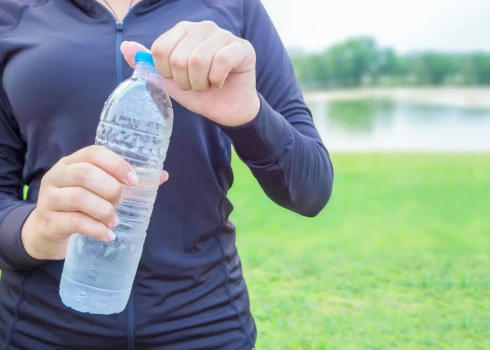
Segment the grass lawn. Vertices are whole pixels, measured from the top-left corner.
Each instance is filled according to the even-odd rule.
[[[238,244],[251,297],[252,307],[259,331],[258,350],[317,349],[490,349],[490,155],[333,154],[335,177],[334,194],[326,210],[315,219],[304,218],[277,206],[266,198],[246,167],[234,158],[235,184],[230,195],[235,206],[232,220],[237,224]]]

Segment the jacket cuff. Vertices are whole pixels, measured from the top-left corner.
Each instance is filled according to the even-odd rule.
[[[276,161],[287,148],[293,138],[291,126],[283,116],[274,110],[267,102],[262,95],[258,94],[260,101],[260,109],[255,119],[244,125],[236,127],[231,127],[221,126],[222,129],[232,141],[236,151],[242,160],[248,163],[252,163],[255,165],[266,165]]]
[[[5,218],[0,228],[0,247],[2,247],[2,251],[1,251],[6,263],[14,268],[27,268],[40,265],[42,261],[35,259],[28,255],[22,243],[21,234],[22,228],[26,220],[36,206],[35,204],[25,204],[12,210]]]

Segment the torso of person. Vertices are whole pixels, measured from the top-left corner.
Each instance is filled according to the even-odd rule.
[[[4,271],[0,283],[0,344],[8,342],[11,349],[49,350],[58,349],[167,349],[178,350],[201,349],[252,349],[256,334],[240,260],[235,245],[235,227],[229,219],[232,208],[227,193],[233,181],[231,166],[231,141],[218,126],[174,103],[174,128],[164,168],[173,176],[159,191],[130,301],[125,311],[116,315],[102,316],[79,313],[65,307],[58,296],[63,261],[48,262],[32,270]],[[109,1],[118,17],[125,20],[118,25],[106,5],[90,0],[31,0],[32,6],[17,5],[17,0],[7,0],[10,12],[19,20],[3,29],[0,21],[1,78],[4,91],[20,136],[25,144],[23,182],[29,185],[28,201],[36,202],[42,177],[59,159],[94,143],[96,130],[104,103],[115,88],[132,74],[132,70],[123,59],[119,47],[123,40],[137,41],[148,47],[163,33],[181,21],[213,21],[223,28],[240,37],[241,6],[238,1],[164,0],[135,0],[133,8],[127,13],[129,1]]]

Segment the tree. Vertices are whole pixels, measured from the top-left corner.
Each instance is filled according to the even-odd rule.
[[[436,85],[449,84],[490,84],[490,53],[481,53],[462,54],[429,52],[400,56],[391,48],[380,48],[374,39],[367,37],[355,37],[333,46],[320,53],[297,53],[292,58],[296,73],[301,83],[308,87],[334,88],[339,87],[356,87],[366,81],[376,84],[382,84],[395,82],[413,85],[414,84]]]

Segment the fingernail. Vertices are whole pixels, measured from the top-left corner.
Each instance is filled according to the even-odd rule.
[[[111,230],[109,230],[107,234],[108,241],[114,241],[116,237],[113,231]]]
[[[128,183],[132,186],[137,185],[139,181],[138,177],[134,171],[135,170],[131,171],[130,171],[127,176]]]
[[[118,214],[115,214],[112,221],[112,226],[110,227],[114,227],[113,228],[118,226],[120,221],[117,215]]]

